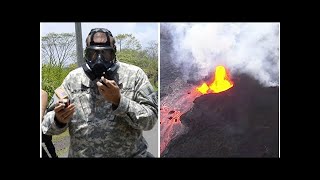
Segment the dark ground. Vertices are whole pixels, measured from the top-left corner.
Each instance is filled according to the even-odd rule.
[[[174,139],[169,143],[161,157],[279,157],[279,87],[264,87],[260,85],[258,81],[244,74],[240,75],[235,75],[232,78],[235,84],[233,88],[221,93],[203,95],[195,99],[194,104],[191,110],[181,116],[181,123],[188,127],[188,132]],[[178,69],[173,67],[171,58],[168,54],[170,51],[170,37],[162,34],[161,39],[161,73],[160,77],[161,83],[161,99],[165,96],[170,93],[166,86],[174,81],[176,77],[181,75]]]
[[[235,82],[235,86],[227,91],[221,93],[204,95],[195,99],[193,107],[190,111],[181,116],[181,122],[189,128],[188,132],[171,141],[167,148],[167,153],[162,157],[278,157],[279,141],[278,133],[279,115],[278,87],[273,87],[265,88],[260,86],[257,81],[245,75],[241,75],[239,79]]]

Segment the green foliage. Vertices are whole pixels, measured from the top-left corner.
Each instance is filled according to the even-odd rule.
[[[50,100],[52,97],[54,93],[54,90],[62,84],[63,80],[68,74],[71,71],[77,68],[77,64],[70,64],[67,68],[63,68],[57,65],[47,64],[43,64],[42,67],[42,89],[46,91],[48,94],[48,99]]]

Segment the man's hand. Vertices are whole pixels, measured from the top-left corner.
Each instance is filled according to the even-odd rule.
[[[120,89],[114,80],[110,80],[106,79],[103,77],[101,77],[101,80],[106,84],[104,85],[98,81],[97,83],[98,89],[100,93],[104,98],[106,100],[112,103],[116,106],[118,106],[119,102],[120,102],[120,98],[121,94],[120,93]]]
[[[54,109],[56,119],[61,123],[65,123],[64,124],[68,123],[71,119],[75,111],[75,107],[74,104],[71,104],[67,107],[65,107],[65,104],[61,98],[58,103],[57,103],[55,108]]]

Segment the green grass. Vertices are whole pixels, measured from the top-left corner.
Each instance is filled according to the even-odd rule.
[[[64,154],[67,154],[69,150],[69,147],[65,147],[65,148],[58,150],[56,150],[56,153],[58,157],[62,157],[66,155]]]
[[[59,135],[53,135],[52,138],[52,142],[55,143],[60,141],[64,139],[65,138],[70,136],[69,133],[68,128],[66,131]]]
[[[68,128],[66,131],[59,135],[54,135],[52,136],[52,140],[53,144],[55,144],[64,140],[70,136],[69,133]],[[65,145],[67,146],[63,146],[63,147],[58,149],[56,145],[56,152],[59,158],[60,157],[64,155],[67,154],[67,153],[69,149],[69,145]]]

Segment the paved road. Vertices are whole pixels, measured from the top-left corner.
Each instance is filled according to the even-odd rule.
[[[143,134],[145,138],[148,143],[149,146],[148,151],[156,157],[160,157],[158,155],[159,150],[158,141],[158,128],[159,130],[158,126],[159,120],[152,130],[148,131],[144,131]]]

